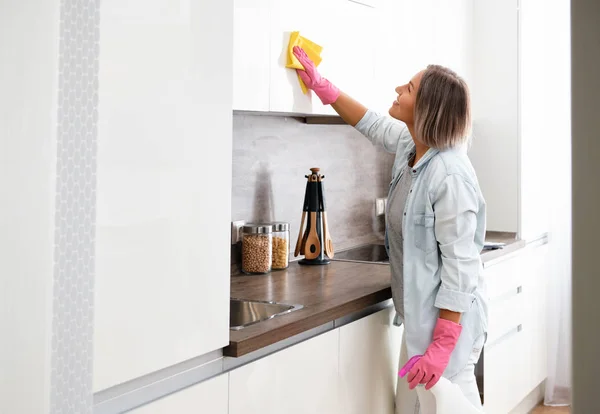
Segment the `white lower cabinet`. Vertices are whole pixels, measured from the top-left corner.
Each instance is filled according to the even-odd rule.
[[[529,393],[526,389],[524,375],[527,371],[526,358],[524,351],[526,341],[524,332],[515,330],[507,335],[498,342],[486,346],[484,354],[484,406],[486,414],[507,414],[524,399]]]
[[[506,414],[516,407],[547,377],[546,364],[547,347],[546,334],[547,315],[546,282],[547,275],[546,268],[548,245],[538,247],[530,247],[512,257],[485,269],[485,275],[488,285],[490,300],[488,341],[484,350],[484,406],[486,414]]]
[[[135,414],[228,414],[228,374],[224,374],[193,386],[131,411],[128,413]]]
[[[393,414],[400,349],[403,329],[393,325],[394,311],[392,306],[371,315],[256,361],[230,372],[229,393],[229,414],[328,413],[361,414],[366,413]],[[506,414],[514,408],[546,378],[546,266],[548,246],[529,247],[491,266],[486,267],[484,271],[490,298],[488,341],[483,354],[484,402],[486,414]]]
[[[393,414],[402,328],[393,326],[394,313],[391,307],[256,361],[230,372],[229,405],[229,414],[297,414],[316,413],[337,414],[366,413]]]
[[[338,413],[338,364],[339,330],[333,330],[236,369],[230,373],[229,414],[277,414],[281,413],[292,414],[321,413],[333,414]]]
[[[341,412],[347,414],[362,414],[366,413],[393,414],[401,338],[403,328],[393,326],[394,311],[391,307],[340,328],[340,345],[339,350],[340,372],[339,381],[340,403]]]

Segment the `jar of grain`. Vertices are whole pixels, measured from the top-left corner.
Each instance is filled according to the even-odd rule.
[[[242,272],[249,274],[264,274],[271,271],[272,261],[272,224],[245,224],[242,230]]]
[[[290,242],[289,223],[285,222],[277,222],[272,224],[273,238],[272,267],[273,270],[277,270],[286,269],[289,264],[289,250]]]

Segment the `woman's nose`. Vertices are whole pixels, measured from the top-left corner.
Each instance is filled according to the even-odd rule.
[[[402,90],[402,88],[403,87],[399,86],[395,88],[396,93],[401,94]]]

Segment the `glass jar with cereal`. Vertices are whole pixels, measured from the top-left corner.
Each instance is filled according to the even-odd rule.
[[[265,274],[271,272],[273,243],[272,242],[272,224],[245,224],[242,230],[242,272],[246,274]]]

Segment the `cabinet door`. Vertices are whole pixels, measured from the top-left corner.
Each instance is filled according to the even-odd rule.
[[[519,167],[518,107],[518,26],[517,1],[477,1],[473,1],[473,72],[471,87],[474,139],[469,155],[477,174],[482,191],[487,203],[487,230],[517,232],[519,213]]]
[[[275,112],[281,112],[307,114],[336,114],[331,107],[322,105],[321,101],[310,91],[306,94],[302,93],[296,71],[285,67],[290,35],[292,31],[299,31],[301,35],[322,46],[322,62],[318,69],[325,77],[329,76],[327,68],[331,63],[331,56],[336,53],[330,39],[336,37],[336,27],[339,23],[336,12],[339,11],[339,5],[342,0],[332,0],[323,2],[319,0],[304,0],[300,3],[293,0],[270,0],[271,17],[270,86],[270,111]]]
[[[334,330],[321,335],[239,368],[230,373],[229,414],[243,414],[250,413],[273,414],[339,413],[337,395],[339,330]]]
[[[524,323],[527,306],[526,299],[524,293],[524,282],[526,274],[525,265],[525,259],[523,254],[519,253],[492,266],[485,268],[484,273],[488,290],[489,304],[488,343],[491,344]]]
[[[484,388],[485,412],[492,414],[506,414],[513,408],[527,395],[525,377],[527,373],[528,356],[523,353],[528,340],[525,332],[529,327],[528,323],[524,281],[526,276],[525,261],[524,254],[521,252],[496,264],[485,268],[484,273],[490,299],[489,306],[489,323],[488,338],[484,352]]]
[[[336,114],[330,105],[323,106],[318,98],[311,91],[306,95],[302,93],[295,71],[285,68],[287,48],[290,32],[299,30],[301,35],[323,46],[323,60],[319,67],[319,72],[342,90],[368,107],[373,103],[375,94],[375,45],[378,39],[376,31],[379,2],[372,2],[372,6],[348,0],[329,0],[325,2],[317,0],[307,0],[300,3],[289,0],[272,0],[272,30],[270,110],[274,112],[285,112],[330,115]]]
[[[546,330],[547,324],[546,291],[548,245],[535,248],[528,248],[511,258],[485,269],[485,273],[488,284],[490,297],[488,342],[485,347],[484,358],[484,388],[486,413],[508,413],[515,407],[547,377],[546,362],[547,349]]]
[[[472,0],[455,0],[450,2],[443,0],[437,0],[431,28],[435,33],[435,39],[433,56],[436,60],[428,62],[445,66],[455,71],[460,76],[469,81],[471,76],[471,66],[472,40],[470,27],[472,27]]]
[[[207,413],[214,414],[228,414],[228,375],[225,374],[185,389],[139,408],[129,411],[132,414],[203,414]]]
[[[269,111],[269,89],[271,64],[270,60],[271,56],[270,51],[271,44],[269,0],[234,0],[233,79],[233,110],[260,111]]]
[[[323,74],[343,91],[367,107],[372,107],[375,95],[375,60],[376,50],[374,46],[378,40],[376,30],[378,17],[381,10],[378,3],[373,3],[374,7],[350,0],[340,0],[336,9],[331,17],[331,30],[327,38],[327,58],[321,63]]]
[[[94,351],[94,389],[98,391],[228,345],[230,220],[231,192],[232,0],[185,2],[178,0],[105,0],[101,5],[99,84],[97,202]]]
[[[526,390],[527,362],[528,356],[524,354],[526,339],[524,331],[515,329],[497,341],[486,345],[484,353],[484,409],[486,414],[507,414],[522,401],[530,392]]]
[[[376,52],[375,57],[375,87],[373,108],[382,114],[386,114],[397,95],[394,89],[398,86],[408,83],[413,76],[429,64],[436,62],[435,55],[436,48],[434,26],[431,21],[433,16],[437,15],[436,0],[405,1],[387,0],[382,0],[379,4],[379,12],[375,18],[376,24],[373,30],[375,40],[372,47]]]
[[[557,58],[556,53],[557,47],[549,37],[549,33],[555,32],[556,28],[550,25],[547,13],[547,3],[542,0],[522,0],[520,4],[519,62],[520,68],[520,131],[521,135],[520,168],[521,238],[532,240],[549,230],[551,208],[547,208],[550,203],[560,202],[561,197],[556,197],[555,185],[565,188],[549,175],[551,165],[549,160],[560,160],[562,155],[568,158],[568,154],[557,155],[557,145],[553,140],[562,134],[569,137],[570,131],[561,131],[562,124],[551,120],[552,114],[561,113],[557,99],[558,94],[564,87],[556,82]],[[539,71],[540,67],[551,68],[550,71]],[[562,179],[562,174],[556,174],[556,179]],[[543,146],[550,151],[539,151]],[[557,84],[553,89],[547,86]]]
[[[402,328],[393,325],[394,311],[391,307],[340,328],[340,401],[342,412],[359,414],[368,413],[394,414],[394,403],[402,332]]]

